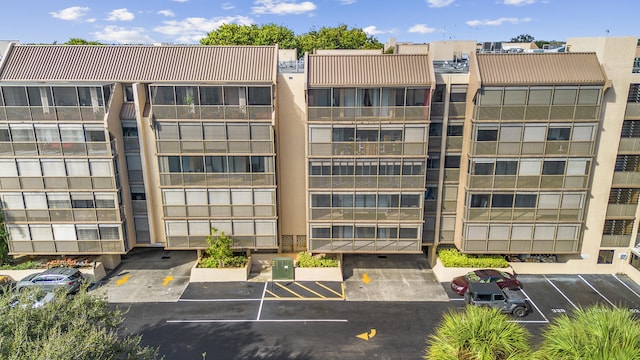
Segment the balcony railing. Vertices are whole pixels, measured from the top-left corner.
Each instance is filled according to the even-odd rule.
[[[429,106],[398,107],[374,106],[369,107],[308,107],[308,121],[346,121],[369,120],[388,120],[411,121],[429,121]]]
[[[620,138],[619,152],[640,152],[640,138]]]
[[[4,120],[49,121],[63,120],[68,121],[104,121],[105,109],[103,106],[94,107],[62,106],[47,106],[49,107],[35,106],[31,107],[25,106],[8,106],[4,107],[0,107],[0,120]]]
[[[152,105],[154,117],[157,119],[212,119],[247,120],[271,120],[273,115],[273,106],[254,105],[236,106],[226,105],[228,106],[218,105]]]
[[[637,207],[637,204],[609,204],[607,208],[606,217],[631,217],[635,216],[636,211]]]

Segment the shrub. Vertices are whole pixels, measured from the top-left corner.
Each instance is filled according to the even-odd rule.
[[[299,252],[297,260],[297,266],[302,268],[323,267],[339,267],[339,261],[334,258],[330,258],[325,255],[319,256],[321,257],[316,257],[312,256],[309,252]]]
[[[474,255],[462,254],[456,249],[443,249],[438,252],[438,256],[445,267],[459,267],[482,268],[488,267],[491,268],[505,268],[509,266],[508,262],[501,256],[497,255]]]
[[[248,260],[245,256],[238,255],[234,255],[231,246],[233,241],[234,240],[223,232],[219,232],[216,228],[212,228],[211,234],[207,238],[207,242],[209,246],[205,251],[205,255],[199,261],[198,267],[203,268],[214,268],[237,267],[244,267]]]
[[[0,265],[0,270],[19,270],[38,269],[43,268],[43,264],[33,261],[28,261],[17,264],[5,264],[1,266]]]

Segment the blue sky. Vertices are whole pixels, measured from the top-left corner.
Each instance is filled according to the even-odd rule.
[[[596,36],[639,36],[636,14],[640,14],[640,0],[618,0],[606,2],[599,0],[231,0],[28,0],[5,0],[0,7],[0,40],[18,40],[24,43],[63,43],[73,36],[111,44],[142,43],[196,43],[210,31],[224,23],[255,24],[276,23],[290,28],[297,34],[303,34],[313,27],[345,25],[362,28],[382,42],[394,37],[398,41],[421,43],[447,39],[487,41],[504,41],[520,34],[530,34],[539,40],[565,40],[569,37]]]

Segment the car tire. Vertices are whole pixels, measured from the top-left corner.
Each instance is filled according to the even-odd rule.
[[[525,316],[527,312],[526,308],[519,306],[520,307],[516,307],[513,311],[513,314],[518,317],[523,317]]]

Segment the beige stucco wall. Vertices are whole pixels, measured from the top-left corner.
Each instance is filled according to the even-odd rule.
[[[119,177],[122,199],[122,205],[124,208],[125,223],[127,234],[127,238],[125,246],[125,252],[135,246],[136,238],[135,227],[133,217],[133,210],[127,170],[125,153],[124,148],[124,142],[120,117],[120,112],[124,99],[122,84],[116,84],[111,95],[110,107],[106,117],[106,127],[115,140],[116,152],[116,160],[118,163],[119,173]]]
[[[449,41],[438,41],[429,44],[429,54],[432,60],[452,60],[455,54],[459,59],[462,53],[470,55],[476,51],[476,41],[470,40],[451,40]]]
[[[306,123],[305,92],[305,74],[299,73],[284,73],[277,76],[277,92],[278,96],[276,105],[277,113],[276,129],[277,157],[277,171],[279,196],[278,200],[279,230],[279,235],[306,235],[306,216],[307,212],[306,199],[306,159],[305,155]]]
[[[145,105],[147,101],[145,89],[143,88],[149,84],[137,83],[133,85],[136,108],[136,120],[140,145],[140,153],[141,157],[149,223],[149,232],[151,245],[158,244],[165,245],[166,239],[163,219],[162,196],[160,188],[155,133],[150,119],[144,116]]]
[[[595,38],[570,38],[567,42],[571,52],[591,51],[596,52],[597,56],[611,83],[611,88],[606,91],[604,98],[604,107],[592,177],[591,192],[583,236],[581,254],[583,261],[577,267],[583,272],[600,272],[604,270],[611,273],[622,272],[624,265],[629,261],[620,259],[620,253],[629,253],[628,249],[616,249],[613,264],[609,265],[598,265],[597,261],[612,180],[622,125],[625,113],[627,96],[632,73],[632,67],[637,41],[636,37],[599,37]]]

